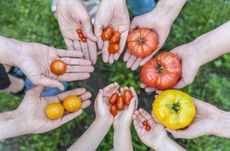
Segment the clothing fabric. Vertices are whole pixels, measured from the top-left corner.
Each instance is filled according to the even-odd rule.
[[[10,80],[8,76],[8,74],[5,70],[4,66],[1,64],[0,65],[0,89],[7,89],[5,88],[9,87],[10,83],[11,84]]]

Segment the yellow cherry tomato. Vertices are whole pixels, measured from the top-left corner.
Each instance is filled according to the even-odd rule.
[[[64,106],[63,108],[62,104],[58,103],[51,103],[53,104],[49,104],[46,108],[46,114],[48,118],[54,120],[59,118],[63,116],[64,112]]]
[[[195,106],[193,102],[192,97],[185,93],[181,91],[177,90],[166,90],[156,97],[155,101],[153,103],[153,113],[158,121],[168,128],[174,130],[181,129],[186,127],[191,123],[195,116],[196,112]]]
[[[80,109],[82,104],[81,101],[81,99],[79,97],[75,96],[69,96],[65,98],[63,102],[63,105],[66,110],[70,112],[74,112]]]

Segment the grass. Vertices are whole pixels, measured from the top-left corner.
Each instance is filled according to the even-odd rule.
[[[11,0],[0,0],[0,35],[1,35],[25,41],[30,41],[42,43],[52,46],[61,48],[65,48],[64,42],[60,33],[58,25],[50,10],[51,1],[47,0]],[[200,35],[217,27],[230,19],[230,0],[202,0],[190,0],[183,9],[173,26],[169,37],[163,49],[167,51],[181,44],[189,42]],[[0,150],[8,150],[12,151],[16,150],[23,151],[35,151],[39,150],[46,151],[65,150],[85,131],[94,118],[92,109],[85,111],[80,117],[57,129],[48,133],[37,135],[24,136],[7,140],[0,143]],[[230,55],[224,55],[218,59],[202,67],[199,72],[193,84],[182,90],[194,97],[211,103],[226,111],[230,111],[230,71]],[[132,72],[124,67],[126,66],[121,61],[111,65],[104,65],[101,60],[97,63],[95,78],[102,78],[98,75],[105,72],[109,74],[107,83],[115,81],[122,85],[134,86],[138,91],[140,98],[149,102],[146,105],[148,110],[152,108],[148,106],[154,96],[145,94],[139,87],[139,71]],[[204,136],[196,139],[188,140],[178,139],[176,141],[188,150],[195,151],[229,151],[230,140],[213,136]],[[11,110],[17,107],[22,99],[8,94],[0,93],[0,112]],[[106,151],[112,148],[113,133],[112,128],[99,147],[97,151]],[[132,128],[132,136],[134,148],[137,151],[149,150],[138,138],[134,130]],[[94,95],[98,92],[90,84],[95,84],[89,80],[87,81],[78,83],[77,85],[83,86],[92,91]],[[107,76],[103,79],[98,79],[103,81],[107,80]],[[75,86],[76,82],[71,84]],[[99,85],[100,88],[105,85]]]

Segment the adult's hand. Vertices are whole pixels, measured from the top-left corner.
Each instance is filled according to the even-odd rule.
[[[107,63],[107,62],[112,63],[116,60],[118,60],[125,46],[128,33],[130,24],[130,21],[128,11],[125,0],[111,0],[113,1],[107,0],[102,0],[99,7],[96,15],[95,26],[95,34],[97,38],[99,49],[102,49],[102,57],[103,61]],[[121,33],[121,37],[119,45],[120,45],[120,51],[114,54],[110,54],[108,50],[109,42],[107,41],[103,42],[101,38],[102,33],[104,28],[108,27],[108,25],[112,27],[114,31],[117,31]]]
[[[83,53],[84,54],[84,58],[89,60],[94,64],[96,63],[97,59],[97,49],[95,41],[97,40],[93,33],[92,24],[90,18],[90,16],[81,0],[58,0],[56,1],[57,9],[57,17],[60,28],[66,44],[68,49],[71,50],[76,50]],[[77,35],[76,30],[76,29],[81,28],[88,39],[87,38],[87,43],[82,42]]]

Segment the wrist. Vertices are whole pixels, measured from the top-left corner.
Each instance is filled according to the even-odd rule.
[[[230,128],[230,112],[225,112],[220,110],[220,111],[219,115],[216,115],[215,125],[210,133],[211,135],[215,135],[216,136],[230,138],[230,132],[228,131]]]
[[[163,149],[165,145],[169,145],[167,144],[169,143],[171,139],[167,136],[167,134],[163,135],[161,135],[153,139],[155,140],[152,140],[152,145],[150,147],[158,151],[158,150],[162,150],[162,147]]]
[[[95,121],[94,121],[96,124],[101,126],[106,129],[110,129],[110,128],[112,125],[113,120],[109,118],[104,118],[96,117]]]

